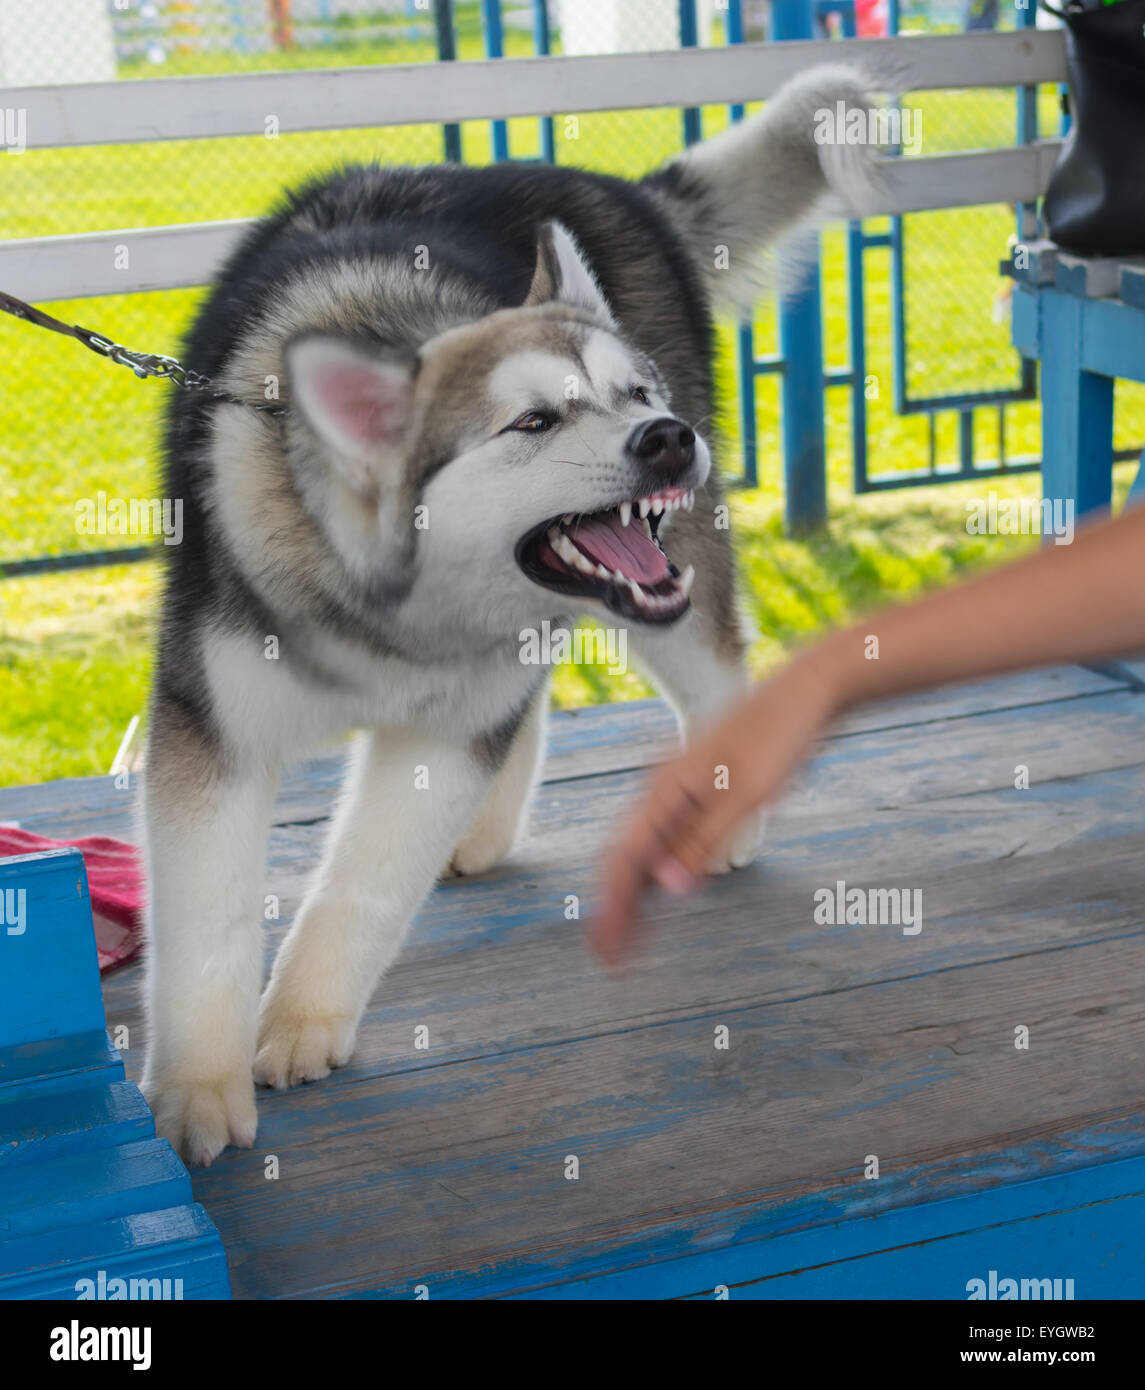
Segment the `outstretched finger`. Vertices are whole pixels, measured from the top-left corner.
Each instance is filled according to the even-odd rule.
[[[688,819],[696,813],[694,799],[675,777],[661,772],[605,857],[603,875],[603,900],[587,931],[590,944],[607,963],[614,963],[622,953],[637,924],[641,896],[655,880],[671,892],[686,892],[691,885],[688,877],[664,867],[670,860],[670,847]]]

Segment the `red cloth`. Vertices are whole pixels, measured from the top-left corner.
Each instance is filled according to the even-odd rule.
[[[856,9],[858,38],[886,36],[888,29],[888,12],[886,0],[857,0]]]
[[[106,836],[96,836],[67,841],[58,841],[17,828],[0,825],[0,858],[63,848],[79,848],[86,866],[100,968],[101,973],[126,963],[138,956],[142,942],[142,913],[144,897],[144,882],[141,855],[136,846]]]

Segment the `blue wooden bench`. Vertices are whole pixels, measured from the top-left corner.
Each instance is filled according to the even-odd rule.
[[[167,1142],[156,1138],[152,1115],[137,1087],[126,1080],[123,1062],[106,1029],[87,880],[81,853],[67,849],[0,861],[0,1298],[229,1298],[229,1275],[218,1232],[192,1194],[189,1175]]]
[[[1073,499],[1078,515],[1109,506],[1112,494],[1114,384],[1117,379],[1145,382],[1145,261],[1073,257],[1046,241],[1015,248],[1015,260],[1003,263],[1002,270],[1014,279],[1012,340],[1019,353],[1041,361],[1043,494],[1053,499]],[[1145,460],[1130,490],[1134,500],[1145,494]]]
[[[1145,1297],[1145,1126],[1139,1077],[1145,1030],[1140,980],[1145,970],[1145,700],[1124,682],[1073,669],[1025,675],[888,703],[850,717],[776,811],[760,863],[709,883],[695,899],[653,901],[642,951],[619,979],[604,977],[565,911],[571,893],[586,916],[598,888],[599,852],[651,764],[675,746],[675,720],[659,700],[568,712],[552,718],[547,766],[525,838],[507,863],[484,877],[439,884],[367,1012],[353,1059],[321,1084],[259,1096],[258,1142],[190,1175],[194,1195],[222,1233],[236,1298],[335,1298],[851,1297],[959,1299],[1006,1296],[1008,1279],[1077,1299]],[[110,1069],[77,1110],[66,1089],[26,1097],[7,1141],[38,1144],[45,1177],[22,1179],[0,1205],[15,1226],[0,1255],[0,1291],[14,1271],[23,1289],[45,1287],[57,1257],[86,1269],[176,1256],[209,1273],[214,1239],[103,1042],[78,1064]],[[320,852],[342,769],[328,757],[289,771],[275,813],[264,883],[283,911],[265,930],[268,956],[289,925]],[[0,790],[0,817],[49,836],[133,835],[133,807],[111,778]],[[812,896],[841,879],[851,886],[911,885],[923,892],[923,930],[816,924]],[[103,1000],[130,1076],[142,1066],[138,964],[107,976]],[[102,1130],[102,1147],[75,1166],[68,1128]],[[41,1229],[49,1195],[66,1223],[60,1233]],[[1015,763],[1029,765],[1029,788],[1015,788]]]

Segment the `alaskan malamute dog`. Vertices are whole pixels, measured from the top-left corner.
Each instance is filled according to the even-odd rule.
[[[262,405],[281,387],[281,415],[186,392],[174,395],[167,444],[168,496],[184,500],[184,537],[167,575],[144,795],[150,900],[148,965],[149,1049],[144,1085],[162,1133],[193,1163],[208,1163],[228,1144],[252,1146],[256,1131],[255,1083],[282,1088],[323,1077],[351,1056],[360,1015],[438,875],[487,871],[511,849],[539,765],[548,692],[543,670],[521,660],[522,634],[585,612],[619,623],[689,731],[744,687],[744,648],[721,494],[704,435],[712,418],[712,305],[750,302],[760,250],[819,210],[826,194],[861,212],[875,165],[869,148],[815,143],[816,112],[867,104],[861,76],[832,65],[798,75],[756,116],[689,150],[640,183],[547,166],[350,168],[304,188],[252,231],[227,265],[192,330],[185,361],[231,395]],[[281,764],[353,728],[361,734],[323,861],[278,955],[262,1001],[262,867]],[[758,825],[740,830],[713,868],[746,864],[757,852]]]

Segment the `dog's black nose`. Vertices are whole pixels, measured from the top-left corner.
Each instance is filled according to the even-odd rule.
[[[695,435],[692,429],[674,417],[660,417],[637,426],[627,441],[627,450],[646,465],[667,475],[679,473],[692,464],[695,456]]]

